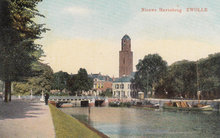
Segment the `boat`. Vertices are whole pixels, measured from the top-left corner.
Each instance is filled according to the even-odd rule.
[[[149,102],[147,103],[137,102],[136,104],[131,107],[135,107],[140,108],[138,107],[143,108],[155,109],[159,109],[159,104],[153,104]]]
[[[204,105],[200,104],[194,105],[193,106],[188,103],[184,101],[180,101],[178,102],[169,102],[164,104],[163,109],[179,110],[188,111],[211,111],[214,109],[209,105]]]
[[[209,105],[207,105],[200,108],[204,111],[212,111],[214,109]]]
[[[60,107],[62,108],[73,107],[73,104],[71,103],[63,103]]]

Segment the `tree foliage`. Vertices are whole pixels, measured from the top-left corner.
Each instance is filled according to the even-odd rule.
[[[77,92],[87,91],[91,89],[92,89],[93,83],[93,82],[92,78],[89,77],[87,73],[86,69],[80,68],[78,72],[78,74],[72,76],[70,80],[68,82],[68,87],[72,94],[73,95],[77,94],[76,93],[76,92],[79,93]]]
[[[134,78],[133,82],[139,90],[146,92],[150,91],[155,88],[156,85],[159,81],[162,76],[163,76],[167,69],[167,62],[162,59],[158,54],[150,54],[146,56],[145,56],[143,60],[139,60],[139,63],[136,65],[137,71]]]
[[[166,74],[162,79],[158,85],[156,89],[157,89],[159,95],[161,96],[165,94],[170,97],[182,97],[180,96],[187,98],[191,97],[191,98],[196,96],[197,89],[196,84],[197,86],[196,69],[196,62],[189,61],[185,60],[181,61],[179,61],[174,63],[168,67],[168,70]]]
[[[112,97],[112,90],[109,88],[108,87],[105,91],[100,94],[100,96]]]
[[[35,44],[34,41],[41,38],[41,34],[47,31],[43,24],[39,24],[35,23],[34,19],[38,16],[42,16],[36,8],[37,4],[43,0],[1,0],[0,7],[0,66],[0,79],[5,81],[5,102],[8,98],[7,96],[10,91],[12,81],[20,81],[26,79],[27,77],[37,75],[36,72],[33,72],[32,67],[33,62],[38,61],[39,57],[36,57],[34,53],[37,51],[41,51],[41,45]]]
[[[25,95],[29,95],[31,90],[33,90],[32,91],[34,95],[38,95],[41,94],[42,91],[46,92],[51,90],[51,87],[53,79],[53,72],[50,66],[47,65],[39,62],[35,64],[35,70],[36,68],[39,69],[37,70],[42,72],[41,75],[33,77],[28,78],[26,82],[17,82],[13,83],[14,93],[17,94]]]
[[[211,99],[216,98],[220,98],[220,53],[215,53],[217,54],[212,54],[207,57],[208,58],[200,59],[198,62],[198,86],[200,91],[202,91],[202,96],[205,98]]]
[[[209,57],[201,59],[197,61],[190,61],[184,60],[175,62],[166,69],[166,62],[161,60],[160,55],[148,55],[142,60],[140,60],[136,67],[137,67],[137,72],[133,81],[138,89],[138,91],[142,91],[146,92],[146,90],[153,91],[152,88],[155,88],[156,96],[162,98],[181,98],[179,97],[188,98],[197,98],[197,91],[201,91],[202,93],[201,95],[203,99],[211,99],[220,98],[220,52],[215,54],[209,55]]]
[[[70,78],[70,75],[66,72],[60,71],[53,74],[53,76],[54,80],[53,78],[52,89],[54,89],[61,90],[69,88],[67,87],[67,83]]]

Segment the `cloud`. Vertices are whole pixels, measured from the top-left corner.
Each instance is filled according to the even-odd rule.
[[[90,9],[82,7],[70,6],[72,7],[67,7],[63,9],[63,12],[67,14],[76,15],[81,15],[79,16],[85,15],[89,15],[92,11]]]

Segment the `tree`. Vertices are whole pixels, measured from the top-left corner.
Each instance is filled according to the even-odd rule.
[[[169,95],[168,96],[180,97],[181,96],[187,98],[191,97],[192,98],[196,96],[197,87],[196,80],[197,79],[196,74],[196,62],[184,60],[182,61],[180,61],[176,62],[169,66],[166,76],[163,79],[163,83],[164,88]]]
[[[162,59],[158,54],[150,54],[146,56],[145,56],[143,60],[139,60],[139,62],[136,66],[137,71],[133,80],[132,81],[138,89],[145,92],[145,93],[154,89],[157,84],[162,76],[164,75],[167,69],[167,62]]]
[[[72,94],[73,95],[77,92],[87,91],[91,89],[92,89],[93,83],[93,82],[92,78],[89,77],[87,73],[86,69],[80,68],[78,72],[78,74],[72,76],[70,80],[68,82],[68,87]]]
[[[112,89],[108,88],[105,90],[105,91],[100,94],[100,96],[103,96],[112,97]]]
[[[53,71],[50,66],[47,65],[39,62],[38,61],[35,65],[35,71],[37,68],[37,70],[42,72],[41,75],[33,77],[28,78],[26,82],[17,82],[13,83],[13,86],[15,94],[20,94],[25,95],[30,94],[31,89],[34,95],[38,95],[41,94],[42,91],[50,91],[53,79]]]
[[[209,55],[209,57],[201,59],[195,62],[186,60],[178,61],[169,66],[166,75],[162,78],[161,79],[159,84],[156,88],[156,90],[160,96],[161,97],[179,97],[181,96],[187,98],[196,98],[197,96],[197,91],[201,91],[202,92],[201,96],[206,99],[210,99],[219,98],[220,96],[220,92],[219,94],[220,88],[220,53],[215,53],[217,54],[213,54]],[[166,96],[164,91],[168,92]]]
[[[163,63],[162,59],[158,57],[160,55],[151,55],[145,56],[144,60],[140,60],[137,66],[137,72],[134,79],[132,81],[136,86],[140,90],[146,92],[150,90],[155,89],[156,95],[157,97],[166,98],[176,97],[191,98],[197,98],[197,91],[202,91],[202,97],[206,99],[212,99],[220,97],[220,53],[216,53],[210,55],[206,58],[201,59],[197,61],[190,61],[184,60],[175,62],[166,69],[166,62]],[[157,68],[158,65],[161,68]]]
[[[67,87],[67,83],[70,78],[70,75],[66,72],[59,71],[59,72],[54,73],[53,76],[54,79],[52,85],[52,89],[56,89],[61,90],[69,88]]]
[[[78,88],[78,84],[77,79],[78,78],[77,75],[78,74],[74,75],[71,75],[71,76],[67,83],[68,89],[69,90],[72,92],[70,93],[71,95],[75,95]]]
[[[48,64],[39,63],[39,68],[42,73],[38,76],[34,77],[31,77],[28,81],[29,86],[30,84],[32,91],[33,89],[33,94],[41,94],[42,91],[50,91],[51,89],[51,87],[53,79],[53,71],[50,66],[46,65]]]
[[[220,53],[215,53],[217,54],[212,54],[210,55],[206,58],[198,60],[198,82],[199,90],[202,91],[203,98],[204,97],[208,99],[220,98]]]
[[[31,69],[32,63],[37,61],[39,58],[34,55],[35,52],[41,50],[41,46],[34,43],[35,40],[40,38],[41,33],[46,32],[47,29],[43,27],[43,24],[36,24],[33,19],[38,16],[43,16],[37,11],[36,7],[38,3],[43,0],[34,0],[30,1],[18,0],[1,0],[0,7],[0,66],[0,79],[5,82],[5,102],[8,102],[8,95],[9,93],[9,102],[11,99],[11,81],[21,81],[25,79],[30,76],[39,75]]]

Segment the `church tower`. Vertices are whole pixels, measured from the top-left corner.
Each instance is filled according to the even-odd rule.
[[[119,77],[130,75],[133,71],[133,52],[131,50],[131,41],[130,37],[126,34],[126,36],[125,34],[121,40],[121,51],[119,53]]]

